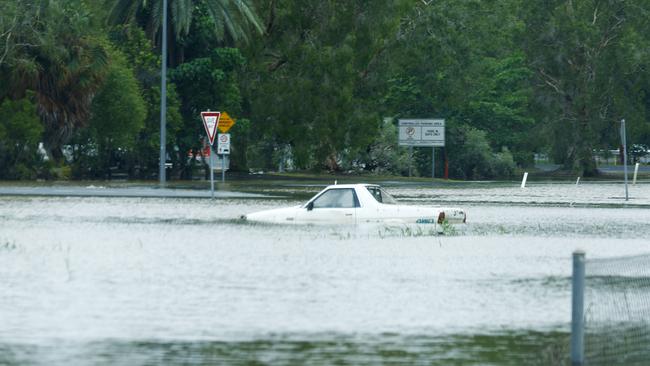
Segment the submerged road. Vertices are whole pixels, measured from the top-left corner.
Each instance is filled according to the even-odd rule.
[[[0,196],[67,196],[90,197],[141,197],[164,198],[210,198],[211,194],[210,190],[164,188],[144,187],[124,187],[116,188],[90,185],[85,187],[81,186],[71,186],[67,187],[59,186],[54,187],[46,186],[0,186]],[[214,195],[215,198],[260,198],[269,196],[260,194],[230,191],[225,191],[215,190]]]

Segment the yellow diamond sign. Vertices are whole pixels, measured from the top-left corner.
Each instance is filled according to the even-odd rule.
[[[235,120],[233,119],[224,111],[225,112],[222,112],[218,122],[218,126],[217,127],[221,133],[225,133],[235,124]]]

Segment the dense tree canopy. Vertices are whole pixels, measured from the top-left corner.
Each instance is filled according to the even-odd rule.
[[[52,158],[58,160],[62,158],[61,146],[68,142],[76,128],[85,126],[90,114],[90,105],[95,93],[103,81],[108,62],[105,47],[101,40],[96,38],[90,25],[91,17],[81,0],[46,1],[37,2],[3,2],[3,7],[13,8],[14,12],[9,24],[5,37],[5,58],[0,70],[4,87],[0,97],[23,98],[27,90],[34,90],[39,111],[45,130],[43,141]]]
[[[206,33],[208,37],[221,44],[225,41],[247,41],[252,33],[259,33],[263,31],[257,14],[250,0],[168,0],[168,16],[169,32],[176,41],[171,43],[170,49],[173,55],[172,62],[177,63],[183,61],[186,44],[194,35],[189,32],[199,28]],[[113,24],[119,24],[134,23],[143,27],[152,40],[158,40],[162,27],[163,1],[159,0],[150,1],[146,0],[113,0],[109,20]]]
[[[648,2],[600,1],[559,1],[530,4],[523,15],[527,25],[524,46],[530,60],[530,67],[536,75],[538,84],[535,90],[541,107],[548,110],[541,115],[543,123],[539,124],[552,140],[551,151],[556,160],[575,170],[583,171],[588,174],[595,174],[594,148],[610,146],[615,140],[618,120],[626,118],[634,125],[633,129],[643,134],[648,129],[638,125],[647,125],[644,112],[647,107],[639,98],[644,98],[647,78],[648,43],[642,35],[648,31]]]
[[[169,48],[172,59],[169,72],[167,161],[172,163],[171,175],[188,179],[204,171],[204,134],[198,112],[209,109],[226,111],[238,121],[233,130],[232,169],[300,169],[407,174],[409,160],[406,149],[396,146],[398,118],[444,118],[447,123],[447,146],[439,151],[453,177],[468,179],[504,177],[532,164],[534,153],[547,154],[551,160],[581,175],[598,174],[596,155],[619,147],[618,120],[627,119],[630,144],[638,156],[650,142],[650,84],[649,63],[650,1],[594,0],[576,1],[470,0],[458,2],[402,0],[169,0]],[[133,178],[156,178],[158,162],[160,78],[160,30],[163,0],[112,0],[93,2],[81,0],[0,1],[0,178],[47,177],[70,166],[74,177],[111,177],[116,171]],[[416,174],[431,174],[431,149],[415,149]],[[43,144],[49,163],[39,151],[39,143]]]

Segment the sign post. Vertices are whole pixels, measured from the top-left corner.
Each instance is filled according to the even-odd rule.
[[[409,179],[412,175],[412,169],[413,151],[413,147],[411,144],[409,147],[409,174]]]
[[[225,163],[225,156],[230,154],[230,134],[220,133],[217,140],[217,153],[221,155],[222,159],[221,158],[222,164],[222,183],[226,182],[225,181],[225,172],[226,168]]]
[[[412,159],[412,147],[423,147],[432,146],[432,178],[435,178],[435,147],[445,147],[445,119],[399,119],[399,146],[409,146],[409,153],[411,161]],[[411,175],[411,162],[409,162],[409,178]]]
[[[435,178],[435,147],[432,147],[432,178]]]
[[[207,134],[210,145],[210,168],[211,190],[211,197],[214,198],[214,181],[213,152],[213,146],[216,135],[217,128],[221,114],[220,112],[212,112],[208,110],[208,111],[201,112],[201,116],[203,123],[205,129]]]
[[[230,117],[227,112],[223,111],[221,117],[218,122],[218,128],[220,132],[218,140],[218,152],[221,156],[222,164],[222,183],[226,182],[225,181],[225,173],[226,167],[225,163],[226,155],[230,155],[230,134],[227,133],[230,129],[235,123],[235,120]]]
[[[629,198],[628,191],[628,180],[627,159],[627,155],[626,136],[625,119],[621,119],[621,124],[620,131],[623,147],[623,152],[624,160],[623,158],[624,166],[624,174],[625,194],[625,199],[627,202]]]
[[[210,161],[209,159],[210,165],[210,171],[211,189],[211,198],[214,198],[214,167],[213,156],[214,154],[213,149],[211,144],[209,147],[210,157]]]

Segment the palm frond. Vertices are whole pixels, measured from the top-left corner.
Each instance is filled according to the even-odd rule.
[[[142,2],[138,1],[128,0],[116,0],[110,12],[108,19],[109,24],[122,24],[127,23],[133,20],[137,12],[141,7],[146,6],[146,0]]]
[[[214,33],[217,38],[223,40],[227,35],[232,39],[246,41],[251,32],[262,34],[264,30],[261,21],[257,15],[252,0],[204,0],[207,10],[215,25]],[[162,0],[116,0],[111,10],[109,22],[113,24],[124,24],[135,20],[138,11],[146,9],[148,13],[148,17],[145,27],[147,34],[154,40],[158,39],[163,11],[162,6]],[[170,21],[170,28],[177,39],[187,36],[191,27],[193,12],[198,0],[168,0],[168,17]]]
[[[150,9],[150,16],[147,23],[146,29],[146,33],[150,36],[152,40],[156,40],[158,38],[158,34],[161,30],[161,21],[163,13],[163,7],[162,0],[157,0],[149,3]]]
[[[176,38],[180,38],[187,35],[189,31],[192,20],[193,6],[192,0],[173,0],[170,4],[173,22],[175,33]]]
[[[250,25],[252,25],[259,34],[262,34],[264,31],[261,20],[258,16],[253,6],[249,1],[241,0],[234,0],[232,1],[238,10],[243,16]]]

